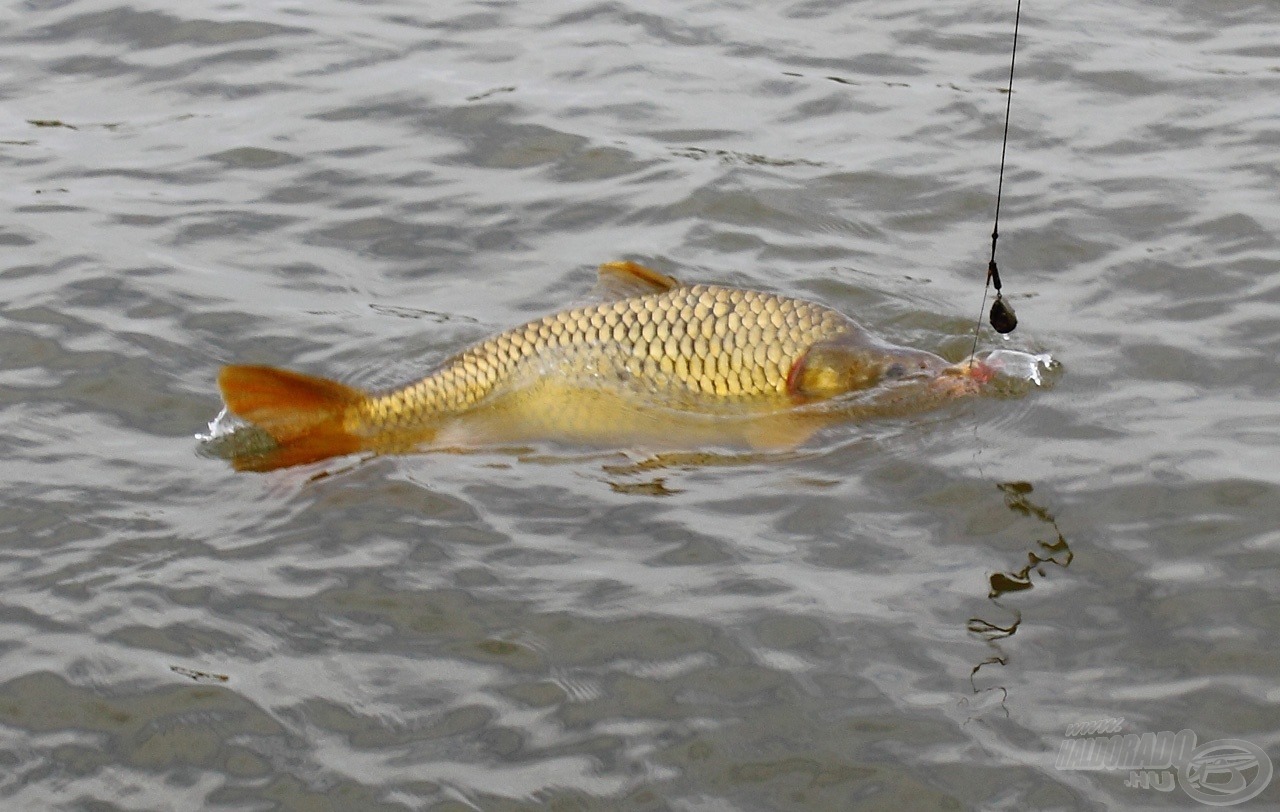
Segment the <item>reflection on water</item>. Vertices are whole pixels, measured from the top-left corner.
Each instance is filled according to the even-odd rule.
[[[1027,551],[1027,563],[1018,570],[995,572],[989,576],[990,589],[988,596],[993,606],[1006,609],[999,599],[1008,594],[1031,589],[1033,585],[1031,576],[1033,572],[1044,578],[1048,575],[1043,565],[1051,563],[1065,569],[1070,565],[1075,555],[1061,531],[1053,514],[1030,498],[1034,487],[1028,482],[1005,482],[997,486],[1004,496],[1006,506],[1013,513],[1035,519],[1052,531],[1052,540],[1036,539],[1034,548]],[[986,641],[996,653],[974,666],[970,674],[970,683],[975,694],[998,689],[1007,700],[1007,689],[1001,686],[979,689],[975,680],[980,670],[989,665],[1007,666],[1010,659],[997,642],[1015,635],[1023,621],[1021,610],[1013,608],[1013,621],[1004,626],[975,616],[968,621],[968,630]]]
[[[174,673],[191,679],[196,682],[226,683],[231,678],[227,675],[196,670],[177,665],[171,665],[170,670]]]
[[[1033,488],[1029,482],[1010,482],[999,485],[1009,509],[1017,513],[1032,517],[1049,526],[1056,537],[1053,541],[1036,540],[1037,550],[1028,551],[1028,562],[1023,568],[1014,572],[995,573],[990,578],[991,591],[989,596],[994,600],[1006,594],[1031,588],[1030,574],[1033,570],[1042,577],[1046,574],[1041,564],[1052,563],[1064,568],[1070,564],[1074,554],[1063,536],[1053,515],[1030,499]]]

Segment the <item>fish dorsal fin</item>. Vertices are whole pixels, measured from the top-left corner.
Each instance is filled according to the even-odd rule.
[[[603,264],[599,267],[596,291],[597,296],[606,300],[615,300],[664,292],[680,286],[678,280],[637,263],[629,261],[616,261]]]

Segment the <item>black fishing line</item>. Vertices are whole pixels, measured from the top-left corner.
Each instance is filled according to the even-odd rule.
[[[981,308],[975,329],[975,335],[971,359],[976,350],[981,321],[981,312],[985,307],[988,286],[993,284],[996,291],[996,297],[989,314],[990,323],[997,332],[1005,334],[1014,330],[1017,325],[1017,318],[1012,308],[1003,300],[1001,292],[1002,285],[995,257],[999,234],[998,226],[1003,187],[1012,99],[1012,90],[1016,60],[1021,0],[1017,0],[1008,87],[1006,94],[1006,106],[994,223],[991,238],[991,252]]]

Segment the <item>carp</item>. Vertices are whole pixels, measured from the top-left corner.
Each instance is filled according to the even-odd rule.
[[[229,412],[248,424],[240,441],[225,444],[233,466],[241,470],[266,471],[359,452],[395,453],[424,448],[470,447],[541,440],[619,447],[637,444],[666,448],[728,443],[763,449],[796,447],[824,425],[868,415],[914,411],[978,391],[991,372],[980,360],[952,364],[931,352],[886,343],[840,312],[815,302],[754,290],[706,284],[688,284],[633,262],[610,262],[599,268],[602,300],[564,310],[489,337],[447,359],[424,378],[385,392],[371,393],[339,382],[272,367],[235,365],[223,367],[217,381]]]

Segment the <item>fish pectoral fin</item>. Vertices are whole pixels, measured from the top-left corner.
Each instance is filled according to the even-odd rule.
[[[617,300],[663,292],[679,287],[681,283],[674,278],[647,267],[631,261],[616,261],[603,264],[598,269],[597,295],[604,300]]]
[[[754,421],[744,429],[743,435],[747,444],[756,451],[788,451],[803,445],[824,424],[821,420],[795,415],[777,415],[771,417]]]
[[[847,341],[839,339],[815,343],[794,363],[787,375],[786,386],[788,394],[800,401],[824,400],[875,385],[880,377],[879,366],[871,354]]]
[[[236,470],[266,471],[352,453],[364,447],[363,439],[348,432],[344,424],[346,409],[368,396],[362,391],[338,382],[271,367],[234,365],[222,368],[217,382],[230,412],[252,424],[269,435],[275,446],[267,449],[254,449],[248,453],[233,453],[231,461]]]

